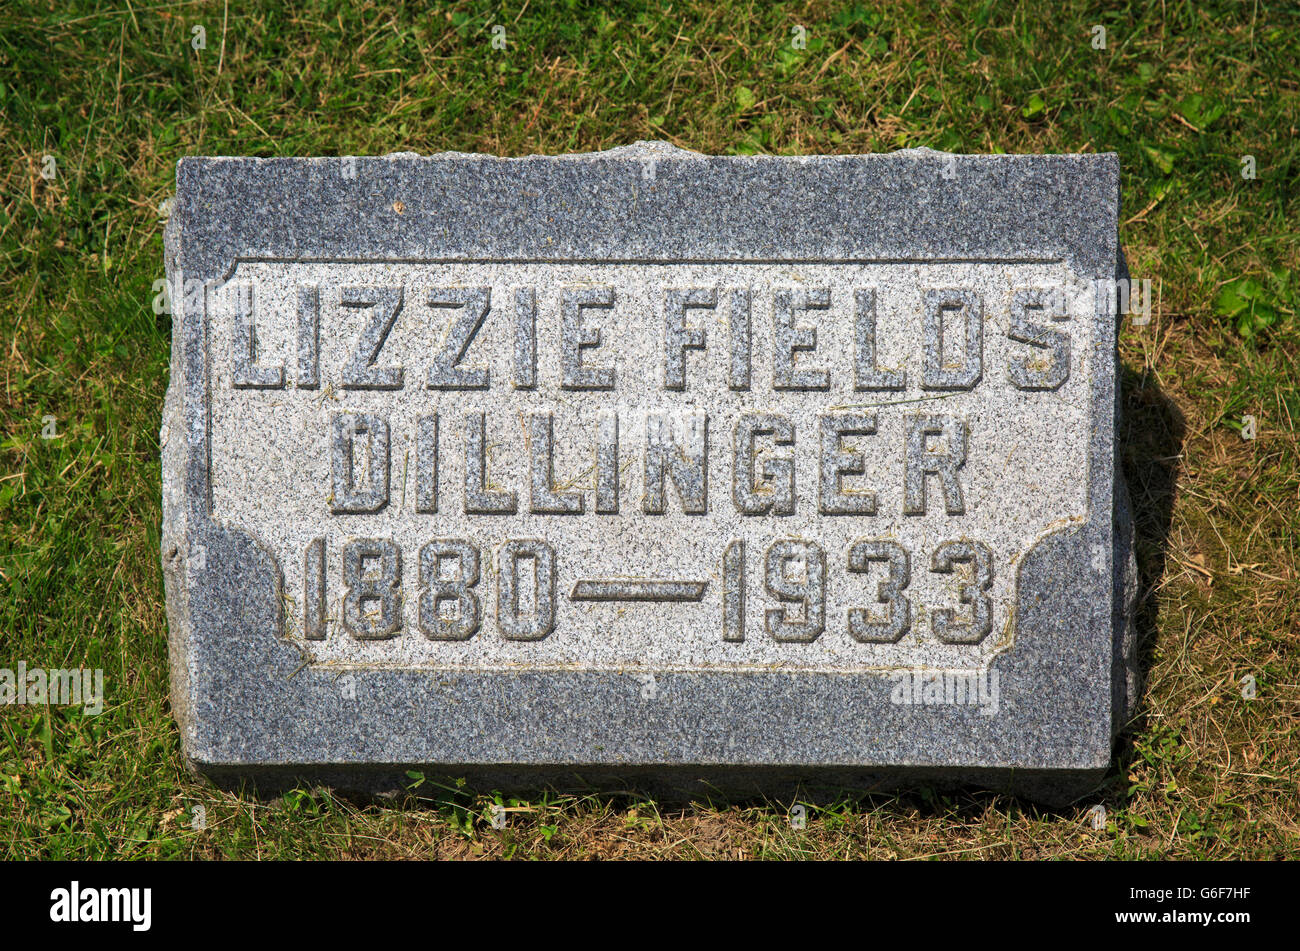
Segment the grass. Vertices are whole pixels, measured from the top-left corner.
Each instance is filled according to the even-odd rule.
[[[672,3],[461,4],[433,14],[328,0],[265,5],[39,3],[22,0],[0,11],[0,369],[0,666],[104,668],[109,699],[98,718],[70,708],[0,706],[0,857],[259,857],[1256,858],[1293,856],[1300,847],[1300,649],[1300,488],[1297,285],[1300,16],[1290,3],[974,4]],[[186,775],[169,709],[159,539],[159,425],[171,326],[149,306],[162,271],[160,203],[173,191],[175,160],[189,154],[329,155],[466,150],[512,155],[606,148],[643,137],[714,153],[847,153],[921,146],[965,152],[1117,151],[1125,182],[1121,237],[1134,278],[1150,278],[1156,300],[1149,325],[1124,327],[1124,463],[1137,505],[1145,691],[1104,789],[1070,809],[1043,810],[985,791],[874,796],[806,806],[806,827],[793,828],[788,803],[667,808],[630,796],[512,799],[422,786],[400,802],[360,804],[311,788],[268,800],[217,791]],[[493,49],[491,26],[505,25],[506,50]],[[1094,830],[1089,808],[1105,806],[1105,828]],[[1254,440],[1241,437],[1245,415],[1256,417]],[[1095,25],[1106,28],[1106,49],[1093,49]],[[493,828],[493,806],[505,807],[506,827]]]

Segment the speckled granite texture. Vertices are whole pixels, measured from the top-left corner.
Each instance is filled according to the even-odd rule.
[[[514,159],[462,154],[343,159],[183,158],[165,248],[175,307],[171,379],[162,426],[164,542],[174,709],[189,762],[218,781],[311,779],[381,789],[410,767],[506,785],[630,784],[688,795],[715,787],[773,793],[794,781],[866,786],[972,782],[1063,802],[1097,784],[1136,695],[1131,613],[1136,584],[1127,496],[1117,469],[1116,277],[1119,170],[1115,155],[956,156],[924,150],[847,157],[712,157],[644,142],[605,153]]]

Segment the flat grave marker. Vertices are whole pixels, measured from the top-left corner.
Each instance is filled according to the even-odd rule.
[[[174,320],[172,378],[162,426],[166,570],[175,708],[188,760],[215,778],[327,774],[362,785],[407,767],[541,780],[630,774],[687,785],[738,776],[759,788],[778,777],[880,780],[932,777],[1071,792],[1100,777],[1132,693],[1130,525],[1115,460],[1118,166],[1114,155],[974,157],[927,152],[812,158],[706,157],[651,142],[591,155],[504,159],[462,154],[343,159],[182,159],[166,243]]]

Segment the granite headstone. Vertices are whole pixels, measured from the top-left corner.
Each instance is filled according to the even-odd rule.
[[[523,783],[597,781],[765,787],[791,779],[876,785],[915,779],[969,781],[1067,799],[1100,779],[1133,696],[1131,528],[1116,460],[1119,163],[1114,155],[963,156],[919,150],[882,155],[719,158],[644,142],[603,153],[510,159],[468,154],[305,159],[183,158],[165,248],[174,333],[170,382],[162,424],[163,536],[174,707],[187,760],[216,779],[314,777],[366,787],[413,769]]]

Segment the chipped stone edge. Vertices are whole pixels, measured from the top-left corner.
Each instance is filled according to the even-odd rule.
[[[685,148],[664,140],[647,139],[603,150],[549,154],[538,153],[518,156],[500,155],[494,153],[447,150],[425,154],[414,151],[396,151],[379,155],[345,154],[334,156],[294,157],[206,156],[182,157],[180,161],[192,158],[216,162],[336,162],[346,158],[397,161],[420,160],[464,160],[521,163],[547,162],[650,161],[715,160],[778,162],[794,164],[857,159],[868,156],[928,160],[944,157],[1013,160],[1024,158],[1023,154],[1001,153],[965,153],[944,151],[922,146],[891,151],[846,154],[816,153],[801,155],[757,154],[711,154]],[[1114,155],[1116,153],[1043,153],[1042,157],[1092,159],[1099,155]]]
[[[184,408],[185,382],[184,359],[186,329],[183,300],[179,305],[173,299],[171,309],[172,328],[168,386],[166,391],[159,432],[161,462],[162,522],[160,541],[168,625],[168,649],[170,673],[170,704],[182,735],[182,747],[190,747],[195,740],[194,721],[190,705],[192,678],[190,672],[191,612],[185,574],[186,552],[182,548],[189,536],[184,473],[188,454],[185,437]],[[181,252],[181,224],[174,205],[163,230],[165,274],[170,287],[179,274],[179,260]]]

